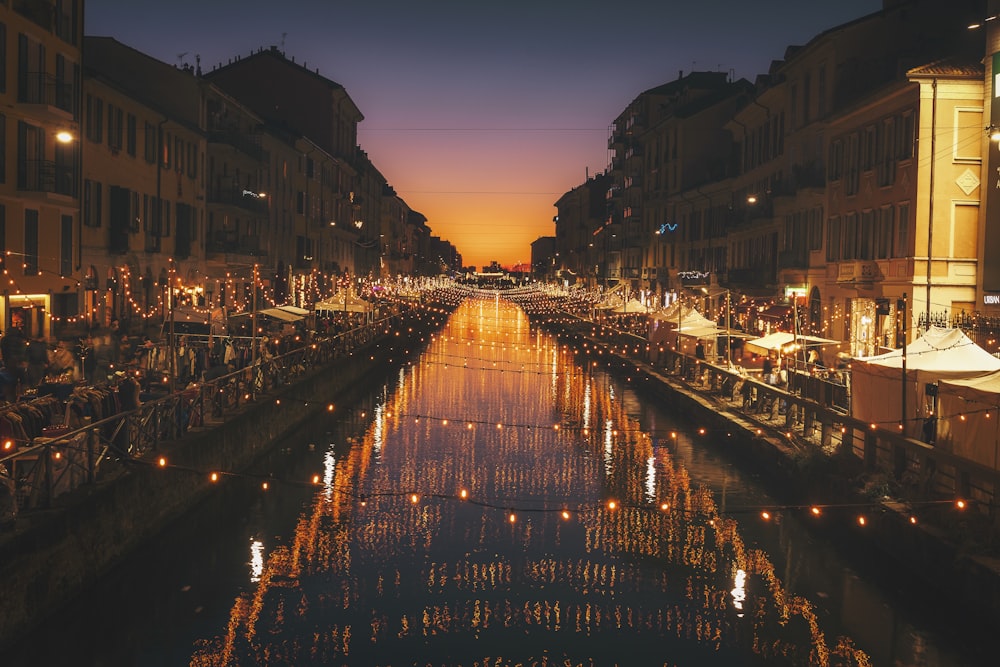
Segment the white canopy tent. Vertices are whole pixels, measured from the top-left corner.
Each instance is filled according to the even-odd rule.
[[[610,314],[645,314],[649,311],[646,306],[636,299],[632,299],[627,302],[603,302],[595,305],[595,308]]]
[[[747,341],[745,345],[750,351],[765,354],[771,351],[782,350],[797,344],[802,347],[811,347],[838,344],[839,341],[812,336],[782,332],[774,332],[763,337]]]
[[[993,469],[1000,469],[1000,417],[1000,371],[972,379],[950,380],[940,380],[938,387],[938,415],[936,445],[950,449],[953,453]]]
[[[923,419],[930,416],[926,387],[942,380],[957,380],[975,378],[1000,370],[1000,361],[977,345],[960,330],[933,327],[906,347],[906,380],[905,431],[908,436],[918,438],[922,436]],[[853,416],[864,421],[879,424],[898,423],[903,415],[903,349],[897,349],[884,354],[855,360],[852,364],[852,384],[851,411]]]
[[[716,336],[725,334],[726,329],[718,327],[716,323],[705,317],[694,308],[678,308],[672,307],[665,310],[657,311],[651,314],[648,339],[650,343],[658,344],[663,342],[672,347],[676,345],[678,336],[709,339],[714,343]]]
[[[258,310],[258,315],[262,315],[286,322],[294,322],[304,319],[304,315],[293,313],[281,307],[275,307]]]
[[[368,312],[371,308],[371,304],[347,292],[330,297],[323,301],[315,303],[312,310],[319,312],[339,312],[362,313]]]

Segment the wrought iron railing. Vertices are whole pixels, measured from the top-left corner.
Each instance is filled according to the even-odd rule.
[[[0,458],[0,524],[19,514],[50,507],[58,496],[118,472],[131,461],[156,452],[163,443],[184,438],[195,428],[220,424],[246,404],[257,401],[273,390],[293,383],[307,372],[324,366],[370,343],[382,332],[388,331],[402,315],[396,314],[314,342],[280,355],[259,358],[251,365],[215,379],[193,385],[160,398],[143,403],[140,407],[73,428],[65,427],[52,436],[36,437],[29,442],[19,443],[16,451]],[[5,508],[3,504],[5,489],[16,504]]]

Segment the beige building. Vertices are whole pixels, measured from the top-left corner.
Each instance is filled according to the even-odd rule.
[[[5,275],[0,311],[0,328],[21,327],[28,336],[52,334],[54,326],[71,325],[78,319],[82,260],[79,252],[80,222],[81,49],[83,30],[82,1],[68,0],[57,5],[41,3],[0,3],[0,102],[0,247]]]
[[[87,38],[84,46],[87,68],[84,80],[82,218],[80,248],[83,282],[83,313],[89,325],[108,326],[115,320],[134,327],[166,317],[172,305],[205,306],[205,109],[204,84],[189,70],[176,69],[109,38]]]

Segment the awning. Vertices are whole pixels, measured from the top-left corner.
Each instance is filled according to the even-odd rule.
[[[312,312],[310,310],[302,308],[292,305],[283,305],[276,307],[293,314],[302,316],[304,317],[310,314]]]
[[[258,315],[262,315],[288,322],[292,322],[302,320],[305,316],[293,313],[278,307],[274,308],[270,308],[257,311]]]
[[[797,336],[791,333],[785,332],[775,332],[761,338],[747,341],[745,346],[752,352],[760,352],[764,353],[775,350],[779,350],[785,347],[796,343],[803,347],[819,346],[830,344],[839,344],[839,341],[811,336],[801,334]]]

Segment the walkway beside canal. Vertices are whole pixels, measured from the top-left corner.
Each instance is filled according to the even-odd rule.
[[[53,461],[65,460],[70,448],[80,449],[72,467],[82,467],[74,488],[19,516],[14,526],[0,533],[0,577],[4,582],[0,621],[0,647],[80,593],[128,553],[212,492],[217,475],[240,474],[285,434],[316,413],[334,408],[333,401],[351,394],[369,380],[383,377],[385,369],[401,363],[444,321],[445,312],[415,305],[403,307],[399,314],[371,323],[369,335],[354,335],[356,346],[348,350],[334,341],[327,355],[306,346],[293,374],[282,364],[250,368],[200,388],[190,397],[182,392],[84,428],[24,448],[18,455],[36,457],[42,465],[39,481],[55,482]],[[193,423],[189,418],[194,410],[202,417]]]
[[[944,597],[1000,622],[1000,527],[997,523],[997,474],[886,429],[874,429],[808,396],[768,384],[724,362],[712,363],[670,349],[651,351],[644,338],[576,317],[536,319],[586,356],[587,362],[599,364],[687,418],[709,446],[718,447],[768,478],[788,504],[825,513],[828,526],[863,539],[877,553],[904,568]]]

